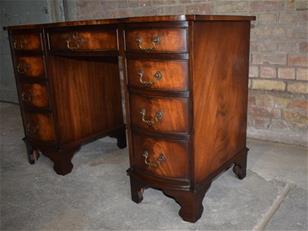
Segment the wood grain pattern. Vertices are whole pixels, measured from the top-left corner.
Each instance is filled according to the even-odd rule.
[[[49,40],[49,50],[60,50],[81,51],[85,51],[89,50],[93,52],[94,51],[98,51],[117,50],[117,39],[116,30],[97,30],[99,31],[91,30],[92,31],[72,30],[74,31],[56,32],[48,32]]]
[[[55,134],[53,120],[51,115],[49,114],[35,113],[26,113],[25,116],[25,127],[27,136],[31,138],[32,139],[43,141],[51,141],[55,140]]]
[[[181,98],[149,97],[143,97],[138,95],[130,94],[130,111],[132,124],[141,128],[151,131],[159,132],[180,133],[189,133],[188,112],[188,100],[185,98]],[[141,113],[142,109],[145,109],[145,114],[144,118],[147,120],[154,120],[158,112],[162,112],[162,118],[158,121],[154,121],[154,125],[150,126],[142,120],[142,115]]]
[[[36,56],[19,56],[17,57],[16,58],[16,72],[20,75],[32,78],[43,77],[45,72],[44,69],[44,62],[42,57]]]
[[[48,91],[45,85],[36,83],[32,84],[26,84],[26,83],[21,85],[21,96],[22,102],[26,105],[28,105],[40,108],[48,107],[49,106]]]
[[[79,59],[59,57],[49,57],[49,70],[50,80],[52,84],[52,90],[54,93],[54,100],[57,111],[57,117],[61,143],[65,143],[83,138],[93,134],[99,133],[100,131],[112,129],[123,124],[120,84],[117,61],[112,61],[108,62],[98,58]]]
[[[133,146],[134,152],[133,159],[133,167],[135,167],[142,171],[161,177],[176,178],[188,178],[189,174],[189,170],[188,151],[188,142],[184,141],[177,141],[161,139],[157,139],[150,137],[145,136],[141,136],[137,134],[133,134]],[[158,166],[148,166],[145,162],[144,152],[148,152],[148,156],[147,161],[151,162],[155,164],[158,163]],[[164,158],[164,159],[158,162],[161,154]]]
[[[247,155],[246,136],[250,20],[256,19],[250,16],[192,15],[179,15],[177,16],[156,16],[119,19],[95,20],[36,25],[8,27],[12,36],[11,45],[15,63],[28,61],[32,66],[38,66],[29,54],[46,56],[46,79],[32,80],[25,78],[22,82],[24,91],[40,92],[42,88],[28,85],[39,83],[48,85],[51,114],[24,112],[28,156],[35,157],[38,149],[55,162],[55,171],[59,174],[68,174],[73,167],[71,159],[82,143],[107,134],[118,139],[118,146],[122,148],[125,144],[122,116],[118,56],[120,61],[124,61],[124,74],[127,86],[125,92],[127,125],[129,137],[130,167],[128,171],[131,182],[131,193],[133,201],[141,203],[144,189],[151,187],[160,189],[166,194],[174,198],[181,206],[179,214],[185,221],[194,222],[199,219],[203,212],[202,200],[215,177],[234,164],[233,171],[240,180],[246,176]],[[20,37],[20,45],[12,38],[16,35],[29,34],[42,35],[42,47],[52,49],[41,52],[22,51],[15,48],[32,47]],[[37,72],[27,69],[28,73],[19,67],[22,73],[15,73],[20,94],[19,80],[25,76],[43,76],[43,60]],[[41,141],[53,139],[60,142],[48,149],[44,142],[32,142],[33,138]],[[41,105],[44,93],[39,93],[36,104]],[[44,110],[24,107],[30,112]],[[30,35],[29,40],[36,41]]]
[[[249,21],[257,19],[255,16],[249,16],[227,15],[192,15],[186,14],[188,15],[176,15],[154,16],[149,16],[135,17],[112,19],[96,19],[76,21],[70,21],[42,24],[23,25],[9,26],[4,28],[9,30],[18,29],[35,29],[44,27],[45,28],[51,28],[58,27],[58,28],[70,26],[82,26],[97,25],[124,24],[151,22],[163,22],[168,23],[166,22],[183,21],[218,21],[216,20],[223,21]]]
[[[159,29],[151,28],[153,29],[135,30],[126,30],[125,34],[126,46],[126,51],[151,52],[186,52],[188,48],[187,47],[187,33],[186,29]],[[154,43],[155,37],[159,38],[159,42]],[[140,39],[140,46],[138,46],[137,39]]]
[[[148,88],[157,90],[176,91],[184,91],[188,89],[188,62],[179,60],[166,61],[154,60],[143,60],[129,59],[127,62],[127,71],[129,86],[133,87],[144,88]],[[157,78],[160,73],[161,78]]]
[[[14,34],[12,37],[12,45],[15,50],[25,50],[27,51],[32,50],[30,51],[37,50],[42,50],[42,46],[41,42],[40,33],[30,33],[24,32],[26,33],[18,34]]]
[[[250,22],[231,22],[225,23],[221,22],[201,23],[197,22],[194,26],[194,43],[193,84],[194,110],[194,138],[195,162],[194,160],[196,182],[200,182],[205,179],[208,175],[218,169],[222,164],[230,159],[241,150],[245,148],[246,142],[246,118],[247,102],[248,82],[249,38]]]

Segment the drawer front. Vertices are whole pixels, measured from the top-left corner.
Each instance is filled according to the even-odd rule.
[[[24,51],[42,50],[42,46],[40,33],[29,33],[25,34],[13,34],[12,37],[12,47],[16,50],[26,50]]]
[[[127,30],[125,35],[126,39],[126,50],[130,51],[153,52],[187,52],[187,29],[169,29],[156,29],[134,30]]]
[[[105,31],[82,31],[60,32],[49,32],[49,44],[50,50],[62,50],[81,51],[92,50],[100,51],[113,50],[117,50],[117,36],[115,30],[109,30]]]
[[[20,56],[16,57],[16,72],[20,75],[26,76],[29,77],[43,77],[44,75],[44,62],[42,57],[24,57],[26,56],[18,57]]]
[[[25,128],[27,136],[33,139],[43,141],[54,141],[55,139],[55,135],[52,117],[48,114],[34,113],[26,113],[25,116]]]
[[[189,169],[188,168],[189,159],[188,158],[188,145],[186,141],[174,141],[159,139],[141,135],[133,134],[133,166],[141,170],[158,176],[172,178],[188,178]]]
[[[47,87],[45,85],[36,83],[34,84],[22,84],[21,87],[21,99],[24,105],[28,105],[41,108],[43,107],[47,107],[49,106],[48,95]]]
[[[187,61],[154,61],[132,60],[128,60],[127,65],[128,77],[129,85],[134,87],[147,88],[161,90],[180,91],[184,91],[188,89],[188,65]]]
[[[151,131],[163,132],[178,133],[189,133],[188,112],[188,99],[184,98],[149,97],[145,97],[133,94],[130,95],[131,118],[132,124],[138,127]]]

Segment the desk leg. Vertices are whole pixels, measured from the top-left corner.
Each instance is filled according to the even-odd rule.
[[[126,132],[125,128],[121,129],[120,129],[111,135],[109,136],[112,137],[113,137],[117,139],[117,146],[121,149],[125,148],[127,146],[126,139]]]
[[[56,152],[44,152],[45,155],[54,162],[54,166],[53,167],[56,173],[60,175],[65,175],[71,172],[73,168],[73,164],[72,164],[71,160],[73,156],[80,148],[80,146],[76,146],[78,147],[75,147],[67,149],[63,149]]]
[[[27,139],[25,136],[23,139],[24,143],[25,141],[27,152],[28,162],[31,164],[33,164],[38,160],[39,156],[40,155],[38,150],[34,148],[33,147]]]

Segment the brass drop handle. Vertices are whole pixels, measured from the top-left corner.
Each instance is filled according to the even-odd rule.
[[[27,103],[31,103],[32,101],[32,96],[31,92],[22,92],[21,96],[22,100],[23,101]]]
[[[154,125],[156,123],[162,120],[163,116],[163,112],[160,111],[155,113],[155,115],[153,119],[146,119],[146,109],[142,108],[144,109],[141,109],[140,114],[142,115],[142,119],[141,117],[143,123],[145,123],[150,127]]]
[[[166,158],[163,153],[160,154],[158,158],[154,161],[149,161],[149,152],[146,150],[143,152],[144,162],[148,167],[157,168],[158,168],[161,163],[162,162],[166,160]]]
[[[159,71],[158,71],[154,74],[154,78],[152,80],[146,81],[143,79],[144,75],[144,73],[141,69],[138,73],[139,77],[139,81],[142,85],[146,86],[150,86],[154,84],[157,80],[158,81],[162,79],[162,73]]]
[[[69,40],[66,40],[66,47],[71,50],[77,49],[81,46],[80,45],[78,42]]]
[[[66,40],[66,47],[71,50],[79,49],[80,47],[80,45],[83,41],[79,34],[75,32],[71,35],[71,37]]]
[[[159,46],[160,41],[160,37],[158,36],[153,36],[151,40],[151,47],[144,47],[142,44],[143,42],[141,38],[139,37],[136,38],[136,43],[138,48],[141,50],[146,51],[144,52],[149,52],[155,49],[158,44]]]
[[[30,135],[35,135],[37,134],[39,130],[39,126],[37,125],[32,125],[32,124],[28,122],[26,125],[26,133]]]
[[[26,41],[25,40],[21,40],[17,41],[19,40],[15,40],[14,39],[13,44],[14,49],[23,49],[26,44]]]
[[[22,62],[20,63],[18,63],[16,67],[18,73],[20,74],[24,74],[29,70],[30,66],[31,65]]]

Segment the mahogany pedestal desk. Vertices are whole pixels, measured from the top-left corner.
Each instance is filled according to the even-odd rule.
[[[249,48],[250,22],[256,17],[242,16],[226,16],[182,15],[180,16],[160,16],[103,20],[95,20],[8,27],[10,37],[17,84],[29,155],[32,161],[34,153],[41,152],[55,162],[55,170],[60,174],[67,174],[72,168],[70,161],[73,154],[82,143],[107,135],[117,137],[119,147],[125,147],[125,136],[122,116],[119,71],[118,65],[123,64],[125,80],[125,99],[130,161],[128,173],[130,177],[132,200],[138,203],[142,201],[144,188],[150,187],[159,189],[176,200],[181,206],[179,214],[185,221],[196,222],[203,212],[202,200],[212,181],[217,175],[233,165],[233,171],[241,179],[245,178],[247,157],[246,136]]]

